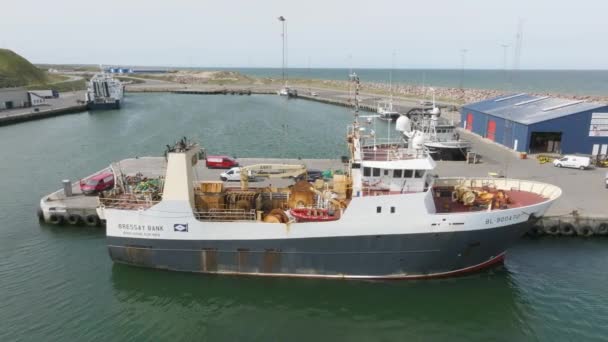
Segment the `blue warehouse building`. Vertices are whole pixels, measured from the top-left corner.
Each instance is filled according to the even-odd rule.
[[[577,153],[590,155],[607,154],[608,150],[608,105],[583,101],[557,98],[546,96],[535,96],[522,93],[488,99],[480,102],[464,105],[461,110],[461,120],[463,128],[484,137],[520,152],[535,153],[551,153],[572,154]]]

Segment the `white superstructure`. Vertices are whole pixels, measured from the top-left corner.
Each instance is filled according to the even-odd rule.
[[[124,93],[124,86],[119,80],[114,78],[109,74],[103,72],[94,75],[89,81],[87,91],[85,95],[85,101],[90,109],[116,109],[120,108]]]

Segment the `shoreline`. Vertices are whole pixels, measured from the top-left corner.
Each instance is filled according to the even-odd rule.
[[[575,100],[582,100],[594,102],[608,102],[608,96],[567,94],[547,91],[528,92],[515,90],[509,91],[497,89],[473,88],[467,87],[461,88],[457,87],[429,86],[396,82],[392,86],[393,96],[398,96],[415,100],[431,100],[434,88],[437,101],[458,105],[477,102],[490,98],[519,93],[527,93],[531,95],[556,97]],[[172,88],[176,86],[193,87],[211,87],[230,88],[234,87],[241,88],[247,87],[280,89],[283,84],[281,79],[270,77],[260,77],[247,75],[236,71],[188,71],[180,70],[175,72],[159,75],[142,74],[131,77],[147,81],[142,86],[150,82],[157,83],[162,83]],[[339,91],[349,91],[349,80],[334,80],[307,78],[294,78],[286,80],[287,85],[301,89],[321,88]],[[361,85],[361,91],[380,96],[390,96],[391,88],[388,83],[362,80]]]

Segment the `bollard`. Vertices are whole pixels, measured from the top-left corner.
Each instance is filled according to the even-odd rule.
[[[62,179],[64,195],[67,197],[73,196],[72,195],[72,186],[70,180],[66,179],[64,179],[63,181]]]

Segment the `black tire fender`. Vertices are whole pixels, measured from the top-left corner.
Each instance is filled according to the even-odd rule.
[[[575,232],[574,225],[570,223],[563,223],[560,227],[560,233],[565,236],[570,236],[574,234]]]
[[[76,214],[69,214],[66,218],[67,223],[72,224],[70,225],[75,225],[79,224],[82,220],[82,218],[80,215]]]
[[[54,213],[53,213],[49,215],[49,219],[48,222],[52,224],[58,225],[63,223],[64,221],[64,216],[60,214]]]
[[[577,229],[577,234],[584,237],[589,237],[594,235],[594,232],[591,226],[587,225],[583,225]]]
[[[598,225],[595,232],[599,235],[608,235],[608,223],[604,222]]]
[[[85,217],[84,221],[87,226],[91,226],[91,227],[95,226],[99,226],[100,222],[100,221],[97,215],[91,214]]]
[[[551,225],[546,225],[544,228],[544,232],[549,235],[558,235],[560,232],[559,226],[555,224]]]

